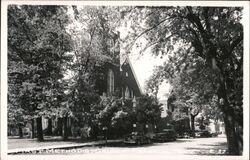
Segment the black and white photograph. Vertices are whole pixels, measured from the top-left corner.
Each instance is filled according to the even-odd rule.
[[[249,159],[249,25],[249,2],[242,1],[230,3],[214,2],[204,3],[198,2],[190,3],[178,1],[174,2],[141,1],[137,2],[129,1],[92,2],[88,1],[55,1],[46,3],[5,1],[1,16],[6,21],[1,30],[1,73],[1,155],[3,159],[37,158],[44,159],[60,156],[68,160],[71,156],[81,159],[95,158],[118,159],[177,159],[232,159],[245,160]]]

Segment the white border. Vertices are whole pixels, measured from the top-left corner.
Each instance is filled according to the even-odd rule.
[[[189,5],[194,6],[237,6],[244,7],[243,13],[244,35],[244,74],[243,72],[244,80],[243,84],[244,86],[243,92],[244,112],[244,149],[243,156],[197,156],[201,159],[238,160],[249,160],[249,7],[250,3],[247,1],[9,1],[3,0],[1,4],[1,124],[1,138],[0,136],[1,153],[0,158],[5,160],[6,159],[20,159],[21,157],[24,159],[32,159],[36,158],[37,160],[42,159],[42,160],[53,157],[51,156],[43,156],[35,155],[27,156],[23,155],[17,156],[13,156],[7,155],[7,4],[17,4],[40,5],[81,5],[112,5],[116,6],[121,5],[125,5],[129,6],[134,5],[164,6],[185,6]],[[85,159],[138,159],[189,159],[194,159],[194,156],[185,156],[163,157],[160,155],[124,155],[121,154],[117,155],[96,155],[66,156],[52,155],[57,159],[67,159],[71,158],[78,159],[84,158]]]
[[[249,52],[249,47],[250,43],[249,42],[249,27],[250,29],[249,22],[249,14],[250,16],[249,7],[250,3],[248,3],[248,7],[245,7],[243,11],[243,21],[244,27],[243,25],[244,37],[244,41],[243,46],[244,44],[243,70],[243,113],[243,128],[244,126],[243,131],[243,155],[249,158]]]
[[[234,6],[249,6],[249,2],[245,1],[238,1],[234,0],[230,1],[170,1],[163,1],[165,0],[159,1],[154,0],[152,1],[139,1],[141,0],[137,1],[130,0],[124,1],[120,0],[116,1],[104,1],[106,0],[96,1],[89,0],[83,1],[85,0],[79,1],[62,0],[54,1],[56,0],[51,1],[45,0],[38,1],[34,0],[25,0],[27,1],[19,0],[5,0],[1,1],[4,2],[1,4],[18,4],[37,5],[86,5],[93,5],[98,6],[103,5],[120,6],[124,5],[129,6],[134,6],[138,5],[145,6],[145,5],[150,6],[188,6],[188,5],[193,6],[218,6],[216,7],[223,6],[229,6],[227,7]]]

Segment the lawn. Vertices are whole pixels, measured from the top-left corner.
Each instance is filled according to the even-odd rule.
[[[84,142],[79,139],[72,139],[72,138],[67,141],[63,141],[62,138],[63,137],[53,137],[45,136],[44,139],[45,139],[44,142],[38,142],[36,138],[34,139],[27,138],[9,137],[8,140],[8,149],[26,148],[41,147],[46,146],[50,146],[70,144],[74,144],[82,142],[82,143]]]

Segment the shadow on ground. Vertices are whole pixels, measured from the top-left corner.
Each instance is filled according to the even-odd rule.
[[[191,152],[187,155],[196,155],[213,156],[221,156],[219,155],[223,156],[228,155],[227,151],[226,147],[227,149],[227,143],[225,142],[219,142],[221,143],[211,144],[201,144],[200,143],[201,147],[186,147],[185,149],[189,150]]]
[[[155,146],[167,146],[173,143],[183,143],[193,141],[191,140],[177,140],[175,141],[167,142],[159,143],[155,142],[150,144],[144,144],[140,145],[132,144],[125,144],[122,142],[118,142],[105,144],[97,145],[100,147],[116,147],[123,148],[121,147],[128,148],[138,148],[142,147],[145,148]]]

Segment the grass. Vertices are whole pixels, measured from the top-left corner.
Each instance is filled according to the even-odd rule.
[[[69,138],[69,140],[65,141],[61,138],[63,137],[56,137],[44,136],[44,141],[42,142],[38,142],[36,138],[35,139],[25,138],[12,137],[8,137],[8,149],[25,148],[31,148],[35,147],[50,146],[59,145],[70,144],[83,143],[88,141],[84,141],[79,138]]]

